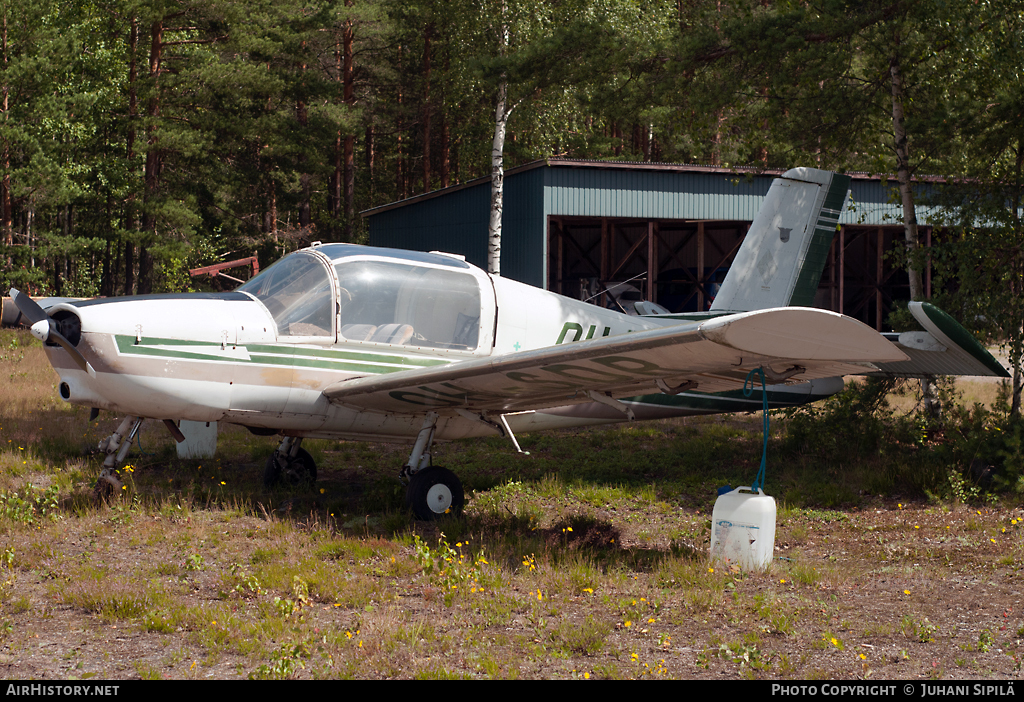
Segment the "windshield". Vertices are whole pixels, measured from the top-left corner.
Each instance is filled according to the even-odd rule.
[[[325,264],[312,254],[296,253],[283,258],[237,289],[254,295],[267,307],[277,324],[279,336],[333,336],[333,309],[330,282]]]

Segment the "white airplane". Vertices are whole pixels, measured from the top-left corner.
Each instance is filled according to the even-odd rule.
[[[515,431],[760,408],[761,392],[745,400],[740,391],[749,372],[760,367],[771,384],[766,389],[773,408],[818,400],[842,389],[842,375],[865,373],[1007,375],[1004,369],[955,321],[927,303],[914,303],[910,309],[928,331],[886,336],[843,314],[807,307],[812,301],[847,192],[848,177],[801,167],[776,178],[709,312],[695,315],[658,314],[658,306],[638,302],[642,316],[630,316],[486,273],[457,255],[319,243],[286,256],[232,292],[151,295],[54,303],[47,310],[14,289],[10,293],[60,376],[59,393],[69,402],[127,416],[101,447],[107,454],[99,485],[119,489],[118,470],[144,418],[162,419],[178,441],[184,440],[174,420],[237,423],[260,435],[281,434],[284,439],[265,465],[265,484],[310,482],[316,479],[316,463],[300,445],[305,438],[408,442],[414,446],[399,476],[408,482],[407,503],[421,520],[463,507],[462,485],[454,473],[430,463],[432,441],[498,434],[515,439]]]

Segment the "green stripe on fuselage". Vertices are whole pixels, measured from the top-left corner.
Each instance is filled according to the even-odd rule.
[[[245,347],[250,353],[276,354],[313,357],[355,361],[365,361],[379,363],[399,364],[409,366],[426,367],[449,364],[451,361],[443,359],[410,357],[383,353],[344,350],[329,348],[316,348],[274,345],[252,344]]]
[[[122,354],[166,358],[245,364],[255,364],[318,368],[359,372],[390,373],[417,367],[427,367],[451,363],[444,359],[418,358],[387,354],[265,344],[243,345],[233,345],[231,347],[246,350],[250,355],[249,360],[235,356],[224,356],[220,354],[221,348],[217,342],[155,338],[144,338],[137,344],[134,337],[127,335],[115,335],[118,351]],[[162,346],[185,346],[196,347],[196,351],[186,351],[178,349],[160,348]],[[201,351],[204,347],[210,350],[207,354]]]

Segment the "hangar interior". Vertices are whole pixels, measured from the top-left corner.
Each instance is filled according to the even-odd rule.
[[[639,220],[623,218],[549,217],[547,229],[548,259],[547,288],[564,295],[612,306],[620,283],[634,287],[642,299],[651,300],[675,312],[707,310],[744,237],[750,222],[734,221]],[[910,298],[907,271],[894,265],[886,254],[903,241],[903,227],[842,226],[834,237],[815,301],[817,307],[842,312],[880,330],[895,302]],[[925,273],[926,296],[931,297],[931,277],[929,268]],[[931,227],[923,228],[926,245],[930,245]]]

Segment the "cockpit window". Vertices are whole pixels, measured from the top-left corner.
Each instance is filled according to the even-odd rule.
[[[254,295],[267,307],[277,324],[279,336],[333,336],[333,308],[330,282],[327,267],[317,258],[309,254],[297,253],[283,258],[237,289]]]
[[[335,265],[338,276],[341,323],[339,339],[451,349],[472,350],[478,346],[480,318],[480,293],[478,283],[473,276],[455,271],[379,261],[343,261]]]

